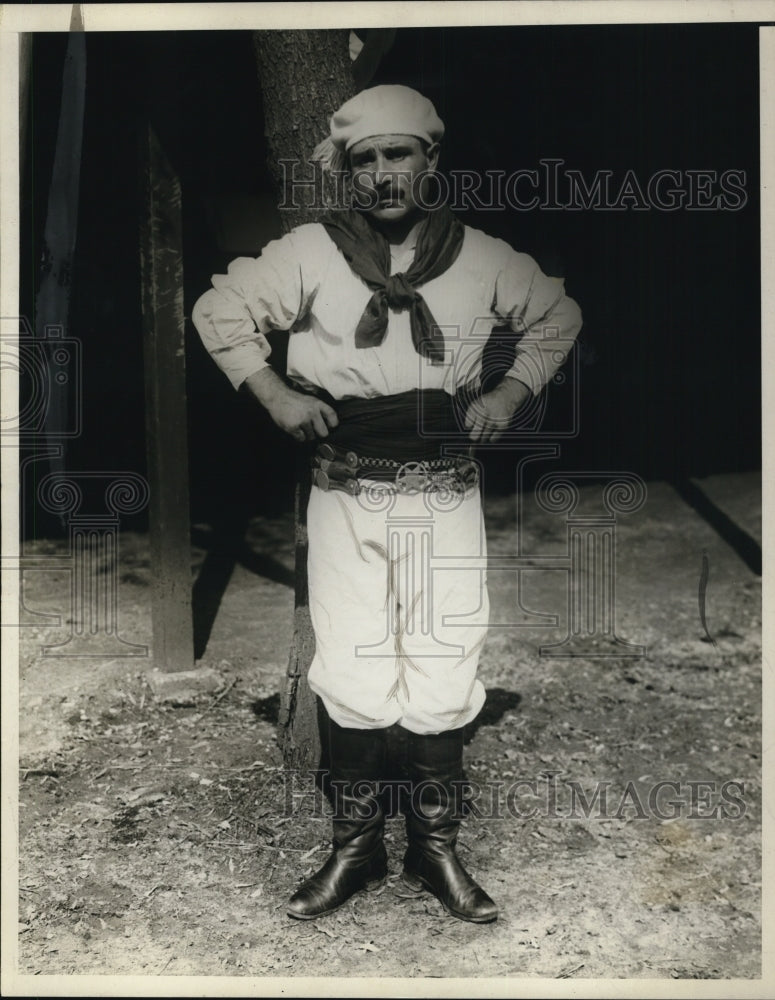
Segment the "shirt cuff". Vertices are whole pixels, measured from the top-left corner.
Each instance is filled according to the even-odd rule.
[[[505,372],[504,377],[516,379],[528,387],[535,397],[537,396],[543,388],[547,380],[545,372],[541,372],[533,359],[528,360],[527,356],[521,357],[518,356],[511,368]]]
[[[251,375],[269,366],[268,362],[265,360],[266,350],[261,348],[257,343],[249,343],[218,351],[213,354],[214,359],[231,383],[235,390],[239,389],[243,382]]]

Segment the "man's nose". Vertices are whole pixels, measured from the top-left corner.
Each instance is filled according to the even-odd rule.
[[[374,178],[376,186],[381,186],[390,181],[393,176],[393,173],[390,162],[387,158],[382,155],[378,155],[376,159],[374,173]]]

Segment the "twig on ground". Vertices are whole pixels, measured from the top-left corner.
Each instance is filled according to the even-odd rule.
[[[218,842],[206,841],[196,845],[199,846],[227,850],[239,850],[244,852],[255,851],[259,849],[254,845],[250,844],[245,845],[234,842]]]
[[[107,765],[95,776],[93,780],[96,780],[106,774],[110,770],[118,770],[135,771],[142,770],[152,764],[152,766],[167,766],[161,763],[157,764],[149,760],[142,764],[111,764]],[[178,767],[183,765],[174,765]]]
[[[200,719],[218,704],[232,689],[236,684],[240,677],[234,677],[232,680],[222,692],[199,714],[199,719]]]
[[[241,814],[232,814],[229,818],[229,820],[237,820],[235,821],[246,823],[254,827],[258,828],[261,826],[257,822],[248,818]]]
[[[154,892],[160,889],[167,889],[169,888],[168,884],[160,883],[155,885],[143,895],[146,899],[150,897]]]

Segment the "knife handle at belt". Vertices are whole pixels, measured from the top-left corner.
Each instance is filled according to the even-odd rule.
[[[331,475],[340,478],[351,478],[357,473],[357,467],[345,462],[338,460],[316,459],[314,465]]]
[[[361,491],[358,482],[355,478],[344,478],[332,477],[325,471],[319,468],[313,469],[312,478],[313,485],[324,491],[335,490],[341,490],[347,492],[352,495],[356,495]]]
[[[343,462],[353,469],[357,468],[359,463],[358,457],[356,453],[352,451],[345,452],[332,446],[331,444],[325,442],[318,445],[316,457],[323,462],[330,462],[334,461]],[[326,467],[321,464],[321,467]]]

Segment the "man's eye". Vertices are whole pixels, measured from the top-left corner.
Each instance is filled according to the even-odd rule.
[[[405,158],[406,155],[408,155],[408,151],[403,149],[391,149],[386,151],[386,155],[388,159],[395,160],[399,160]]]

